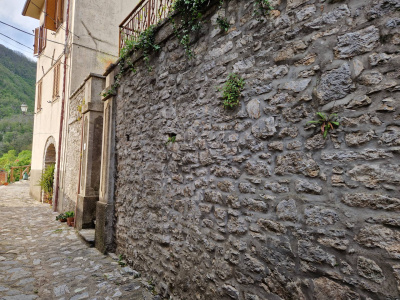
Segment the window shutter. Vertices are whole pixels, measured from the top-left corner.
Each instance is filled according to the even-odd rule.
[[[43,44],[42,51],[44,50],[47,44],[47,29],[43,27],[42,29],[43,35],[42,33],[42,38]]]
[[[63,22],[63,14],[64,4],[64,0],[57,0],[57,4],[56,9],[57,9],[56,16],[56,27],[58,28]]]
[[[53,91],[53,99],[59,97],[60,73],[60,63],[58,62],[54,67],[54,74]]]
[[[45,13],[46,13],[44,25],[46,26],[44,27],[50,30],[55,31],[56,31],[57,27],[56,26],[56,1],[58,0],[46,0],[46,8]]]
[[[39,30],[38,35],[38,54],[39,54],[45,49],[47,42],[47,31],[45,27],[43,26],[38,29]]]
[[[34,55],[38,55],[39,43],[40,42],[39,39],[39,28],[36,28],[35,31],[34,46]]]

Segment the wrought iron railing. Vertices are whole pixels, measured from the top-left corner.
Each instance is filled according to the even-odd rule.
[[[125,45],[125,41],[139,36],[139,34],[145,30],[152,25],[154,25],[165,18],[166,18],[172,6],[173,0],[142,0],[128,16],[120,25],[119,47],[120,51]]]

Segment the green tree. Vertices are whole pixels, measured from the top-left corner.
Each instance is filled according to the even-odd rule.
[[[28,104],[28,111],[33,112],[35,97],[36,67],[36,63],[30,60],[23,55],[0,45],[0,138],[0,157],[9,151],[14,149],[18,153],[24,150],[31,150],[33,127],[33,116],[29,115],[22,115],[20,108],[22,103]]]

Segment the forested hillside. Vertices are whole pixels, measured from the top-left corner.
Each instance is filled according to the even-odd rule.
[[[33,123],[33,113],[35,93],[36,63],[23,55],[7,48],[0,44],[0,157],[10,150],[14,150],[18,153],[23,150],[31,150]],[[20,107],[22,103],[28,104],[28,115],[22,115]]]

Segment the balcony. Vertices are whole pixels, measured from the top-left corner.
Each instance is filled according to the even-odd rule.
[[[156,24],[167,17],[173,3],[173,0],[142,0],[120,25],[119,46],[120,51],[125,45],[125,40],[137,38],[140,34],[142,32],[151,26]]]

